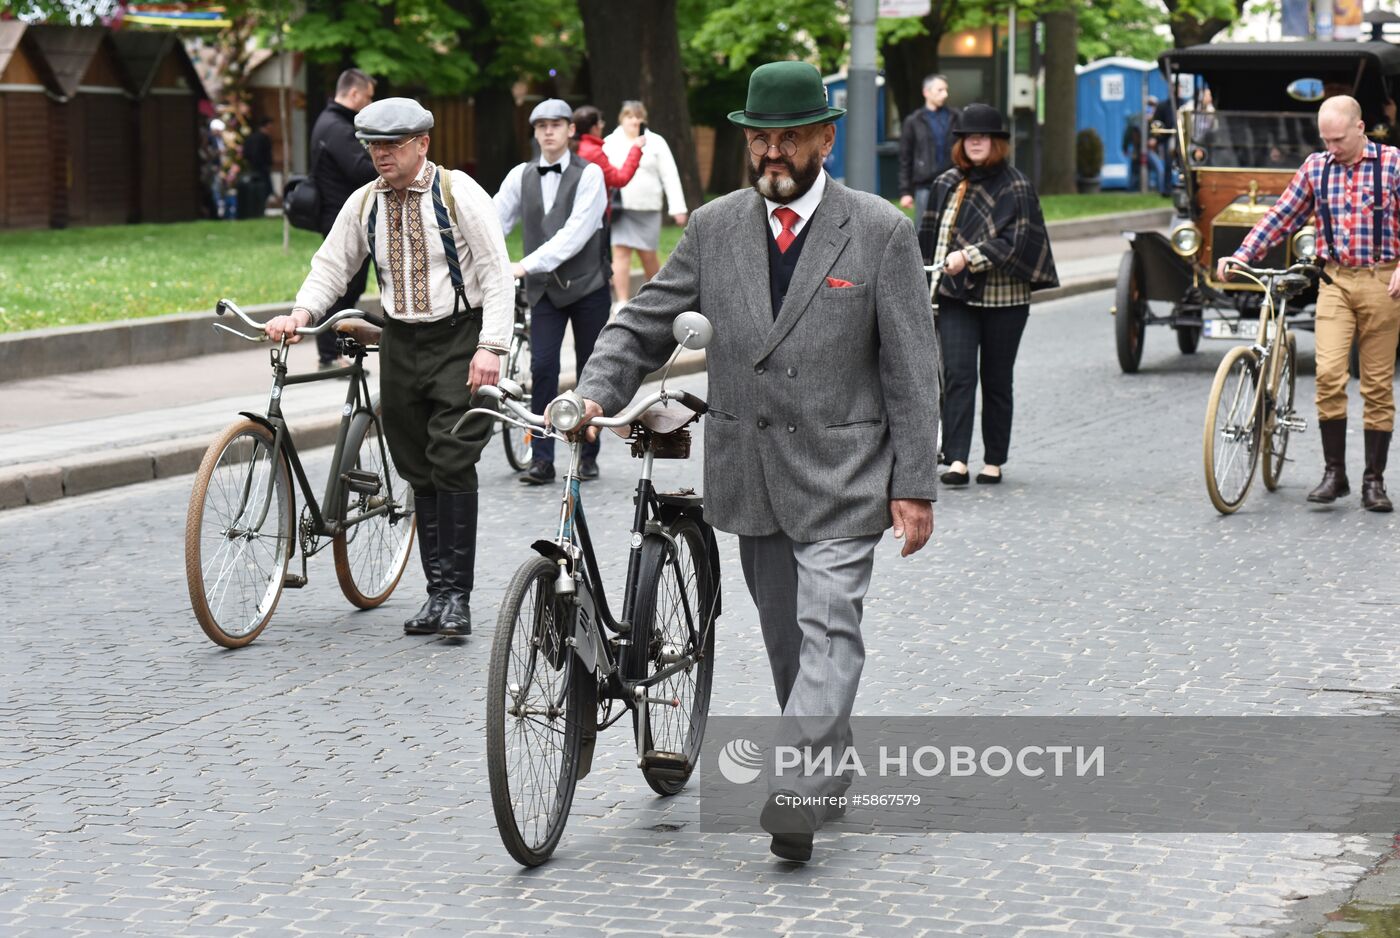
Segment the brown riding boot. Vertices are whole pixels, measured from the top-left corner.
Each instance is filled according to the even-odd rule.
[[[1369,511],[1387,513],[1393,511],[1393,506],[1385,491],[1383,476],[1386,466],[1391,435],[1390,431],[1366,429],[1364,433],[1364,441],[1366,468],[1363,477],[1361,500],[1364,508]]]
[[[1309,502],[1327,504],[1350,494],[1350,490],[1345,467],[1345,437],[1347,420],[1343,418],[1334,420],[1320,420],[1318,426],[1322,441],[1325,468],[1322,480],[1306,497]]]

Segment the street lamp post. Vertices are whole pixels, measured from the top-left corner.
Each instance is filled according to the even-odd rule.
[[[848,80],[846,131],[846,183],[848,187],[874,193],[876,189],[876,117],[877,113],[876,38],[877,0],[854,0],[852,11],[851,53]]]

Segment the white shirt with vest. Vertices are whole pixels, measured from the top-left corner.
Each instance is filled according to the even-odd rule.
[[[314,324],[323,318],[369,254],[367,223],[372,198],[377,203],[375,263],[381,275],[383,313],[399,321],[424,323],[444,319],[453,314],[455,295],[432,196],[433,179],[442,169],[428,161],[400,198],[381,178],[362,187],[349,196],[324,243],[312,258],[310,271],[296,297],[294,308],[306,310]],[[511,266],[499,220],[489,194],[466,173],[453,170],[445,173],[454,215],[452,227],[467,305],[483,310],[478,347],[507,351],[513,327],[514,289]]]
[[[527,274],[552,272],[582,249],[594,232],[603,227],[607,203],[605,179],[601,170],[596,164],[588,163],[578,183],[570,216],[557,233],[520,261]],[[544,169],[540,179],[544,210],[547,215],[551,211],[562,180],[562,171],[568,165],[572,152],[566,149],[557,161],[547,161],[542,154],[536,163],[517,164],[507,175],[494,198],[494,202],[502,229],[508,233],[521,219],[523,173],[528,169],[537,172]],[[549,170],[557,164],[559,172]]]

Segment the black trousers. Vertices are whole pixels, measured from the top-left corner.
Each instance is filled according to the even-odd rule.
[[[347,284],[346,293],[332,304],[327,311],[327,315],[344,309],[357,307],[366,288],[369,265],[369,261],[367,257],[360,269]],[[338,354],[337,350],[336,335],[332,329],[317,335],[318,358],[321,363],[328,363],[334,361]]]
[[[968,461],[970,449],[977,387],[980,379],[982,394],[982,435],[985,463],[998,466],[1004,464],[1008,457],[1013,411],[1013,372],[1019,346],[1029,315],[1029,305],[1006,307],[974,307],[940,295],[938,322],[945,368],[945,400],[943,406],[943,452],[947,463]]]
[[[388,318],[380,344],[380,387],[384,426],[390,452],[401,475],[413,486],[416,495],[425,496],[438,492],[470,493],[478,490],[476,465],[492,431],[491,419],[473,416],[455,435],[451,428],[470,406],[469,376],[471,360],[476,351],[481,325],[481,310],[469,309],[458,316],[427,324],[411,324]]]
[[[531,320],[532,411],[539,414],[559,393],[560,354],[566,327],[572,323],[575,348],[576,373],[581,374],[591,354],[599,334],[608,322],[611,300],[609,286],[604,286],[561,309],[544,296],[533,306]],[[554,440],[540,435],[533,439],[533,459],[551,463],[554,459]],[[582,444],[582,459],[596,459],[600,446],[601,434],[595,442]]]

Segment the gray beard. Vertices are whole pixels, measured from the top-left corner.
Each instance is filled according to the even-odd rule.
[[[790,175],[779,178],[776,182],[765,173],[756,180],[755,187],[762,196],[772,201],[785,204],[804,194],[797,191],[799,185]]]

